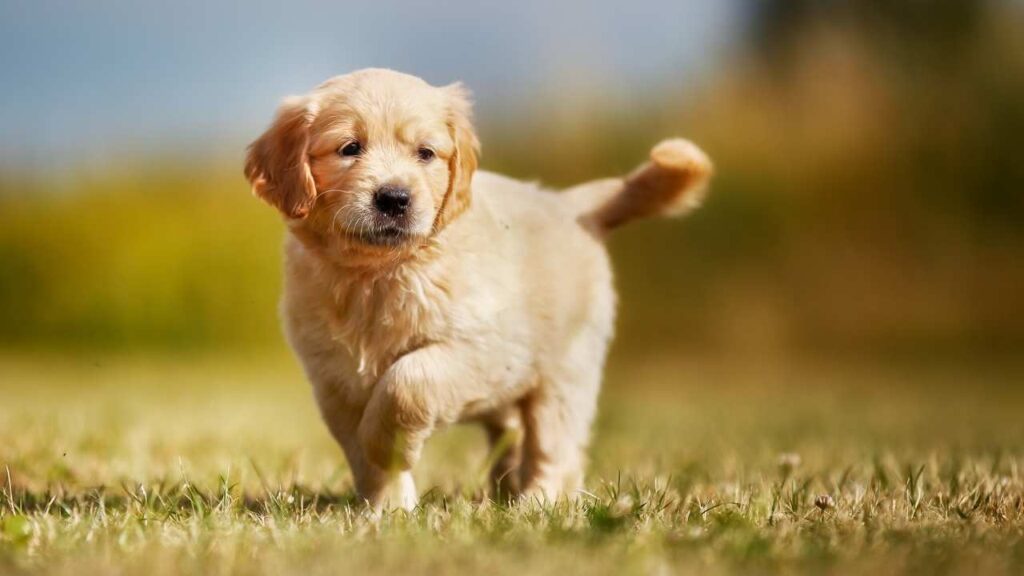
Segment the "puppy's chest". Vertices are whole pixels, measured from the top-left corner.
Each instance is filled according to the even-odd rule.
[[[443,278],[429,270],[400,269],[383,275],[339,279],[332,288],[333,303],[328,322],[333,340],[342,346],[352,359],[354,370],[360,379],[374,381],[401,355],[426,343],[442,339],[451,332],[453,315],[450,288]]]

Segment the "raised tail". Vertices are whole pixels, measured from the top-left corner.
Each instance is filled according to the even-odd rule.
[[[706,194],[708,182],[713,171],[712,163],[705,153],[692,143],[683,139],[669,139],[659,143],[651,150],[650,161],[642,165],[627,177],[599,180],[579,185],[566,191],[566,195],[579,212],[581,224],[602,237],[613,229],[633,219],[654,216],[676,216],[685,214],[698,207]]]

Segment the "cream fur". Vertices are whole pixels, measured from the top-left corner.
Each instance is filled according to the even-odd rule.
[[[374,506],[413,507],[418,499],[410,472],[426,439],[439,427],[462,421],[482,422],[493,445],[510,444],[491,472],[498,491],[554,498],[582,487],[585,453],[614,320],[615,300],[611,270],[602,238],[611,228],[634,217],[678,212],[697,199],[710,173],[710,163],[698,148],[683,140],[666,141],[654,149],[651,161],[626,178],[593,181],[560,194],[475,168],[478,145],[470,123],[468,98],[460,85],[435,88],[416,78],[385,70],[367,70],[332,79],[306,96],[286,100],[275,124],[251,148],[246,170],[256,194],[283,211],[288,227],[282,315],[286,334],[311,381],[322,416],[347,456],[359,494]],[[408,187],[413,199],[399,238],[377,236],[391,224],[372,212],[373,191],[389,182]],[[336,150],[354,138],[363,143],[365,151],[356,159],[339,156]],[[425,145],[437,154],[431,161],[416,157]]]

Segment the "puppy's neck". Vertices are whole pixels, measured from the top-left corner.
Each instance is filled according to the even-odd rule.
[[[432,238],[425,244],[400,251],[364,250],[345,242],[344,237],[334,240],[305,236],[293,229],[292,236],[300,250],[291,256],[305,259],[313,265],[304,269],[315,276],[329,302],[330,315],[328,321],[331,339],[345,347],[354,361],[354,369],[361,377],[376,378],[397,358],[425,342],[436,340],[447,327],[451,290],[440,253],[443,248],[440,239]]]

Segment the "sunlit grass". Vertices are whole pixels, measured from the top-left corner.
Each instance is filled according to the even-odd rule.
[[[727,362],[661,362],[642,366],[614,363],[597,430],[586,494],[573,503],[496,505],[482,497],[486,457],[482,434],[464,427],[447,431],[433,441],[417,474],[423,502],[418,511],[373,517],[354,500],[348,470],[318,419],[302,379],[289,362],[197,359],[70,361],[6,358],[0,366],[0,569],[66,573],[423,573],[537,573],[654,574],[764,571],[1014,573],[1024,568],[1024,482],[1018,370],[954,370],[773,362],[741,369]]]

